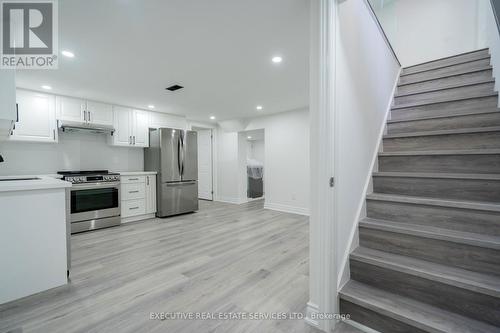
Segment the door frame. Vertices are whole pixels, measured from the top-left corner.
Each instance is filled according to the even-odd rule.
[[[338,0],[310,0],[311,9],[310,50],[310,154],[311,189],[309,235],[310,248],[309,283],[309,301],[307,305],[306,322],[322,331],[329,332],[335,327],[336,321],[332,319],[319,319],[320,315],[339,314],[338,297],[338,278],[336,240],[337,236],[336,195],[335,182],[341,181],[334,178],[335,172],[335,148],[338,143],[337,136],[335,81],[336,48]]]

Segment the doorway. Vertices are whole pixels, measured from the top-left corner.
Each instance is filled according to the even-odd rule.
[[[247,131],[243,134],[246,136],[246,169],[247,201],[263,199],[265,194],[264,188],[264,181],[265,175],[264,171],[265,159],[265,146],[264,144],[265,136],[263,129]]]

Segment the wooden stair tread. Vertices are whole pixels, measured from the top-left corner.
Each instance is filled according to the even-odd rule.
[[[443,74],[442,76],[430,78],[426,78],[406,83],[398,83],[398,87],[402,87],[404,86],[416,84],[441,79],[448,78],[461,75],[475,73],[479,72],[492,70],[493,67],[491,65],[478,69],[469,69],[461,71],[456,73],[448,74]]]
[[[485,55],[473,59],[461,61],[459,61],[455,63],[438,66],[426,69],[419,70],[408,73],[405,73],[404,70],[410,68],[404,68],[400,77],[404,77],[417,74],[420,74],[437,70],[456,66],[464,64],[478,61],[487,59],[491,59],[491,55]]]
[[[433,155],[495,155],[500,154],[500,149],[468,149],[464,150],[439,150],[417,151],[408,151],[386,152],[379,152],[378,156],[410,156]]]
[[[471,201],[454,200],[433,198],[418,197],[387,194],[373,193],[368,195],[367,196],[367,200],[385,201],[389,201],[397,203],[408,203],[412,204],[432,206],[454,208],[476,210],[485,211],[496,212],[500,213],[500,203],[496,204]]]
[[[386,316],[426,331],[437,333],[451,332],[456,333],[487,333],[500,332],[500,328],[496,327],[455,314],[427,304],[394,294],[351,280],[340,290],[340,298],[371,310]]]
[[[483,133],[492,132],[496,132],[500,131],[500,127],[496,126],[491,127],[467,128],[452,129],[446,130],[427,131],[419,132],[403,133],[391,134],[387,134],[383,136],[384,139],[399,138],[415,137],[428,136],[451,135],[458,134]]]
[[[402,223],[391,221],[380,220],[368,218],[365,218],[360,221],[360,227],[396,233],[399,233],[414,236],[446,241],[473,246],[492,249],[496,250],[500,250],[500,237],[487,235],[483,235],[472,233],[440,228],[417,224]]]
[[[477,54],[485,53],[485,51],[488,51],[485,55],[489,55],[489,48],[483,48],[475,50],[461,53],[450,56],[439,58],[437,59],[424,62],[409,66],[403,67],[403,72],[406,71],[425,65],[427,65],[440,62],[444,60],[452,59],[461,57],[461,56]],[[478,55],[479,58],[482,55]]]
[[[373,175],[375,177],[391,177],[400,178],[398,177],[407,178],[425,178],[444,179],[442,178],[451,179],[460,179],[483,180],[500,180],[500,174],[490,174],[454,173],[433,173],[411,172],[374,172]]]
[[[475,292],[495,297],[500,297],[500,278],[493,276],[474,272],[458,268],[443,265],[423,260],[362,247],[358,247],[351,255],[352,259],[389,269],[436,281]]]
[[[496,79],[490,78],[492,79],[486,79],[475,81],[476,82],[465,83],[450,85],[444,87],[436,88],[432,88],[414,92],[401,94],[395,94],[394,96],[395,98],[411,96],[419,95],[434,92],[445,92],[448,90],[452,90],[458,88],[474,86],[481,85],[489,83],[494,83]]]
[[[490,92],[488,93],[477,93],[476,95],[469,97],[454,97],[437,101],[431,101],[415,102],[393,106],[392,106],[391,110],[398,110],[424,106],[438,104],[444,104],[446,103],[459,101],[476,99],[480,98],[491,97],[498,97],[498,93],[496,92]]]
[[[457,113],[446,115],[433,115],[417,117],[408,119],[394,120],[388,120],[387,123],[388,124],[402,123],[406,123],[418,121],[438,119],[449,118],[454,118],[468,116],[472,116],[490,114],[499,114],[500,116],[500,109],[490,110],[486,109],[480,112],[473,112],[473,113],[466,111],[463,113]]]

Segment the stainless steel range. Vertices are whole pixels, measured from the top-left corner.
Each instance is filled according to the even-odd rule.
[[[70,217],[71,221],[71,234],[76,233],[119,225],[121,224],[120,211],[120,175],[116,173],[111,173],[105,170],[99,170],[95,171],[62,171],[57,173],[62,175],[64,180],[72,183],[70,199],[71,213]]]

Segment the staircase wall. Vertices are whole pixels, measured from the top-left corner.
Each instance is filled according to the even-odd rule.
[[[338,33],[336,47],[336,88],[335,93],[337,117],[335,127],[335,160],[336,194],[336,218],[338,222],[337,257],[339,280],[342,285],[342,276],[348,276],[348,271],[343,270],[347,266],[347,260],[351,245],[356,242],[355,233],[367,190],[382,133],[390,107],[400,68],[398,61],[393,56],[370,11],[362,0],[352,0],[339,3],[338,14]]]

